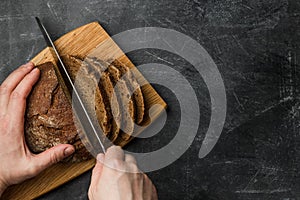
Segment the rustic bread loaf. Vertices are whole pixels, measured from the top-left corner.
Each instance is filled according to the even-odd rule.
[[[72,117],[72,108],[61,87],[58,82],[54,69],[53,63],[50,62],[37,66],[41,72],[40,79],[33,88],[31,93],[28,98],[25,119],[25,136],[27,144],[31,151],[35,153],[39,153],[56,145],[66,143],[75,145],[76,153],[67,160],[74,162],[90,159],[91,157],[79,139],[77,130]]]

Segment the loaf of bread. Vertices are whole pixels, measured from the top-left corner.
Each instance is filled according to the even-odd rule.
[[[62,57],[65,65],[73,81],[77,81],[80,76],[80,84],[78,85],[81,96],[86,102],[89,102],[89,106],[94,112],[97,120],[104,133],[111,141],[117,145],[129,141],[134,130],[134,122],[139,124],[143,121],[144,113],[144,100],[141,88],[133,74],[131,74],[129,68],[118,61],[110,63],[94,58],[87,58],[81,59],[75,56],[66,55]],[[25,119],[25,135],[26,141],[30,149],[34,153],[39,153],[48,149],[56,145],[66,143],[74,145],[76,150],[73,156],[72,156],[65,161],[76,162],[87,160],[92,157],[82,143],[79,137],[80,130],[75,125],[71,106],[62,89],[59,83],[54,69],[55,64],[48,62],[38,66],[41,72],[40,79],[33,88],[31,93],[28,98]]]
[[[57,76],[56,76],[53,63],[50,62],[37,66],[41,72],[40,78],[34,87],[27,101],[27,106],[25,120],[25,136],[27,144],[33,153],[40,153],[56,145],[66,143],[75,145],[76,152],[72,157],[68,158],[69,161],[74,162],[86,160],[91,157],[82,144],[78,136],[78,132],[73,120],[72,108],[61,87],[58,83]]]

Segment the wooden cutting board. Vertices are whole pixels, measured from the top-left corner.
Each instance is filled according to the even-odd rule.
[[[112,60],[117,59],[121,62],[132,68],[136,68],[133,64],[106,32],[96,21],[78,28],[66,34],[54,42],[61,56],[62,55],[76,55],[81,57],[85,57],[88,55],[95,56],[103,60]],[[96,160],[91,160],[79,163],[59,163],[49,168],[34,178],[17,185],[11,186],[6,190],[1,199],[10,200],[23,200],[36,198],[71,180],[89,170],[94,166]],[[159,104],[163,107],[155,107],[156,109],[153,114],[153,119],[157,119],[167,105],[150,84],[146,84],[142,88],[145,100],[145,106],[146,112],[153,104]],[[36,65],[44,63],[48,61],[54,61],[48,48],[46,48],[35,57],[32,60]],[[142,75],[135,69],[137,78],[140,83],[145,83],[146,81]],[[150,123],[149,117],[147,117],[142,124],[146,125]],[[135,134],[139,134],[144,128],[135,131]],[[127,142],[122,142],[120,146],[125,146]]]

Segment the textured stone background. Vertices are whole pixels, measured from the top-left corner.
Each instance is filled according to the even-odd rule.
[[[205,159],[199,159],[198,154],[202,141],[208,127],[210,115],[210,101],[208,91],[200,75],[184,60],[176,55],[157,50],[149,49],[133,52],[128,55],[135,65],[153,62],[166,64],[181,72],[190,82],[196,92],[200,102],[201,114],[201,124],[196,138],[189,150],[178,160],[170,166],[148,174],[157,186],[160,199],[168,199],[259,200],[300,200],[300,116],[299,75],[300,69],[298,60],[300,48],[300,2],[295,0],[255,0],[251,1],[241,0],[186,0],[143,1],[123,0],[90,1],[76,0],[72,1],[52,0],[47,1],[33,0],[1,0],[0,5],[0,83],[16,67],[29,60],[46,46],[33,17],[38,15],[45,23],[52,35],[56,38],[77,27],[93,21],[98,21],[112,35],[133,28],[151,26],[170,28],[181,32],[198,41],[209,53],[217,64],[225,83],[228,101],[228,112],[224,129],[219,141],[211,153]],[[173,94],[166,88],[154,86],[169,105],[168,122],[162,131],[153,138],[134,140],[128,148],[137,151],[149,151],[165,145],[174,137],[180,118],[179,105]],[[44,200],[69,199],[86,199],[91,173],[87,173],[40,198]],[[158,70],[157,75],[163,75]]]

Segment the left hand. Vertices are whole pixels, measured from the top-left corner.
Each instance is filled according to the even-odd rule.
[[[38,68],[34,68],[34,63],[29,63],[22,66],[11,74],[0,86],[0,164],[0,197],[6,187],[16,184],[35,176],[46,168],[55,163],[60,161],[66,157],[70,156],[75,150],[73,146],[68,144],[61,144],[50,149],[38,155],[31,153],[25,142],[24,133],[24,119],[26,104],[26,99],[32,88],[39,78],[39,72]]]

